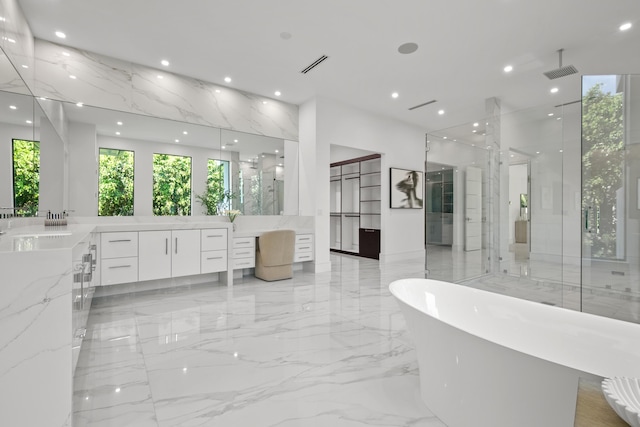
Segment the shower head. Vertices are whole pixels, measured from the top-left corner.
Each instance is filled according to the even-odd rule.
[[[555,79],[563,77],[577,73],[579,71],[572,65],[562,67],[562,53],[564,49],[558,49],[559,59],[559,68],[545,72],[544,71],[544,75],[551,79]]]

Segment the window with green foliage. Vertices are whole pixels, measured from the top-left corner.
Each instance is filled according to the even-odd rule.
[[[161,154],[154,154],[153,159],[153,213],[160,216],[169,215],[173,215],[186,216],[191,215],[191,181],[192,161],[191,157],[180,156]]]
[[[15,213],[26,216],[33,216],[37,215],[39,203],[39,189],[40,147],[39,142],[25,140],[13,139],[13,183],[14,207],[21,209]]]
[[[100,148],[99,153],[99,198],[98,216],[132,216],[134,213],[134,151]]]
[[[625,155],[624,132],[624,101],[623,92],[616,93],[615,76],[601,76],[590,87],[584,87],[582,115],[582,155],[583,211],[594,212],[593,222],[597,231],[585,236],[585,245],[590,246],[592,258],[609,259],[620,259],[622,255],[618,253],[618,245],[624,241],[625,235],[617,235],[617,227],[619,219],[624,217],[624,212],[617,211],[619,205],[618,190],[624,187]],[[608,218],[601,222],[600,218]]]
[[[231,200],[233,197],[230,190],[229,169],[229,162],[220,160],[208,159],[207,170],[207,187],[204,193],[196,196],[197,200],[207,209],[207,215],[216,215],[220,214],[225,210],[231,209]]]

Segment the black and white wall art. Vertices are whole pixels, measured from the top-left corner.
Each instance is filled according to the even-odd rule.
[[[419,171],[410,170],[395,168],[390,168],[390,208],[397,208],[420,209],[423,207],[423,193],[424,195],[423,173]]]

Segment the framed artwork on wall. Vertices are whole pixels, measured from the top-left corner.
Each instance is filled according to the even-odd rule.
[[[423,206],[422,196],[424,192],[423,173],[419,171],[410,170],[395,168],[390,168],[390,208],[409,209],[421,209]]]

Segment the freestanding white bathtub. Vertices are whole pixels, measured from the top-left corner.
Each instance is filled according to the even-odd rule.
[[[450,427],[534,427],[573,426],[579,377],[595,378],[620,376],[640,377],[640,325],[551,306],[444,282],[426,279],[406,279],[392,282],[389,290],[398,300],[416,347],[419,367],[422,399],[431,411]]]

